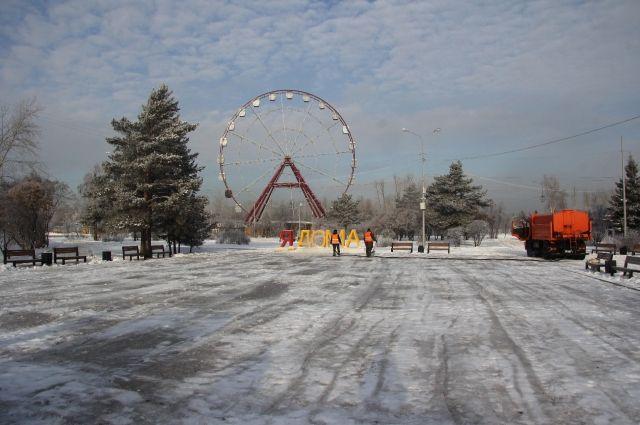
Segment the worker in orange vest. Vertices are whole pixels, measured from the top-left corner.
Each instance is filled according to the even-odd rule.
[[[364,239],[366,254],[367,257],[370,257],[372,253],[374,240],[376,242],[378,241],[377,240],[374,234],[370,229],[371,228],[367,228],[366,232],[364,234]]]
[[[334,229],[331,235],[331,243],[333,250],[333,256],[340,256],[340,245],[342,242],[337,230]]]

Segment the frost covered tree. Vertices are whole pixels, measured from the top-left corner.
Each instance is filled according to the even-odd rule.
[[[640,229],[640,179],[638,176],[638,167],[636,161],[630,155],[625,170],[625,179],[627,206],[627,226],[631,229]],[[615,230],[619,232],[623,231],[624,212],[623,211],[623,184],[621,178],[616,184],[615,192],[611,197],[607,214]]]
[[[339,199],[333,201],[331,208],[328,214],[328,218],[334,221],[342,227],[346,229],[350,226],[361,222],[360,201],[358,200],[353,200],[352,195],[344,193]]]
[[[197,125],[180,120],[178,102],[165,84],[153,90],[135,122],[125,118],[111,121],[112,127],[120,135],[106,139],[113,148],[109,158],[103,165],[108,181],[110,198],[114,204],[108,221],[111,227],[140,233],[141,253],[145,258],[151,258],[151,243],[152,235],[164,231],[180,214],[181,201],[190,194],[196,193],[200,188],[202,182],[198,175],[201,168],[195,162],[197,154],[191,153],[187,145],[189,140],[188,134],[196,129]]]
[[[82,224],[90,229],[93,239],[97,241],[100,233],[103,231],[104,223],[107,218],[110,214],[112,204],[110,200],[107,182],[107,178],[102,167],[98,164],[93,170],[84,176],[83,183],[78,186],[78,190],[84,201],[81,209],[80,220]]]
[[[189,193],[176,194],[172,200],[171,204],[156,215],[158,222],[158,227],[162,229],[162,235],[174,253],[180,252],[180,245],[188,245],[191,253],[193,246],[200,246],[209,235],[213,226],[213,222],[211,214],[207,211],[208,199],[203,196],[199,196],[194,192],[187,192]]]
[[[466,226],[465,230],[466,234],[472,238],[475,247],[480,246],[482,242],[490,230],[490,226],[486,221],[482,220],[474,220]]]
[[[486,197],[486,193],[481,186],[475,186],[472,179],[465,176],[460,160],[452,163],[448,174],[441,176],[435,177],[434,182],[427,188],[427,204],[432,211],[431,218],[436,220],[437,227],[442,231],[452,227],[465,226],[478,216],[480,209],[489,206],[490,202]]]
[[[549,211],[555,211],[567,208],[567,193],[560,186],[559,179],[555,176],[544,175],[542,185],[543,189],[543,193],[546,198],[546,206]]]

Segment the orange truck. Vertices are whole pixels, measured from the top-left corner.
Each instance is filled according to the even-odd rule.
[[[512,234],[525,243],[526,252],[528,257],[562,257],[580,259],[584,259],[586,252],[586,242],[591,239],[591,222],[587,212],[578,210],[562,210],[547,214],[533,214],[529,217],[512,220]]]

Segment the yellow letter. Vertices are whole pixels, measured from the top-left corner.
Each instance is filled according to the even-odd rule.
[[[349,247],[352,242],[356,242],[356,247],[359,247],[360,240],[356,230],[352,229],[349,234],[349,236],[345,244],[345,247]]]
[[[301,230],[300,233],[298,241],[298,245],[299,247],[303,247],[306,243],[307,246],[311,246],[312,241],[311,243],[310,231],[308,230]]]
[[[344,229],[341,229],[339,232],[340,240],[341,238],[342,244],[345,248],[346,246],[346,233]]]
[[[322,247],[328,247],[330,246],[331,236],[331,230],[327,229],[325,231],[323,243]]]

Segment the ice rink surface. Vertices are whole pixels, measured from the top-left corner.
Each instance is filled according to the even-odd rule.
[[[356,250],[334,259],[327,250],[277,251],[270,242],[251,250],[222,249],[158,260],[104,262],[93,259],[88,264],[0,269],[0,423],[59,424],[229,423],[234,424],[640,424],[640,286],[637,279],[612,278],[585,271],[582,261],[542,262],[525,258],[519,242],[488,243],[485,248],[455,248],[451,254],[398,254],[382,249],[370,260]]]

